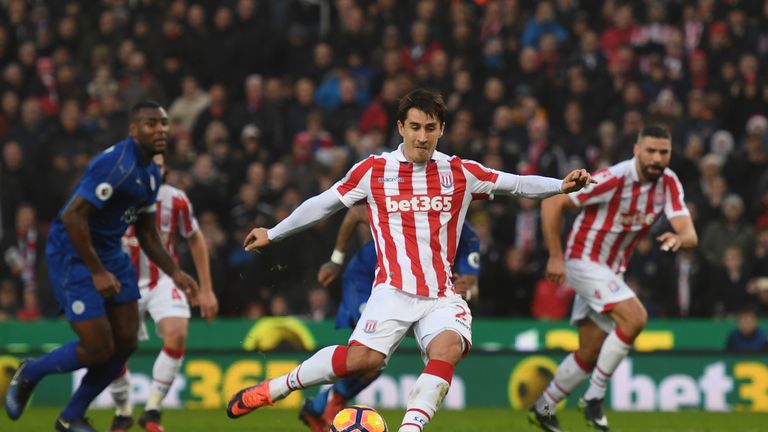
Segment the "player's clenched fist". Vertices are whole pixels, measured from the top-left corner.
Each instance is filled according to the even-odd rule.
[[[110,272],[105,270],[100,272],[94,272],[92,275],[94,286],[99,294],[104,298],[110,298],[116,295],[120,292],[121,286],[117,278]]]
[[[268,230],[265,228],[255,228],[249,232],[244,241],[244,249],[247,251],[254,251],[269,245],[271,242],[269,239],[267,234]]]
[[[564,259],[561,257],[550,257],[548,260],[545,273],[546,277],[549,281],[559,285],[563,283],[565,279],[565,272]]]
[[[565,193],[569,193],[578,191],[585,187],[588,184],[593,183],[597,183],[585,169],[576,169],[569,173],[565,178],[562,183],[561,190]]]
[[[341,273],[341,267],[340,265],[330,261],[328,261],[321,266],[319,270],[317,275],[318,281],[322,286],[327,287],[337,279]]]

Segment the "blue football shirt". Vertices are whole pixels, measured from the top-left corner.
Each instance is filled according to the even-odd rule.
[[[103,151],[92,160],[82,177],[68,203],[76,196],[81,197],[99,209],[90,217],[89,224],[91,239],[96,252],[102,260],[116,257],[122,253],[121,238],[128,226],[135,222],[139,213],[146,212],[155,212],[155,204],[161,180],[158,166],[153,162],[146,163],[137,143],[130,137]],[[61,210],[52,225],[47,246],[47,253],[59,253],[78,256],[61,220]]]

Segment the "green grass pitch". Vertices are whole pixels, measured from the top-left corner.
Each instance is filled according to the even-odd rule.
[[[608,413],[612,431],[617,432],[711,432],[722,431],[755,432],[768,430],[768,415],[764,413],[709,413],[694,411],[675,413]],[[278,432],[294,432],[309,431],[297,419],[297,413],[290,410],[269,409],[254,413],[237,420],[229,420],[223,410],[169,410],[164,413],[163,423],[167,431],[202,432],[234,431],[245,432],[261,431]],[[538,430],[527,423],[526,413],[502,409],[467,409],[463,411],[440,411],[426,430],[434,432],[470,432],[511,431],[534,432]],[[33,432],[52,431],[55,418],[61,408],[30,408],[18,422],[12,422],[0,411],[0,432]],[[566,411],[559,414],[561,425],[568,431],[589,431],[577,411]],[[97,430],[104,431],[108,429],[113,412],[102,410],[92,410],[88,412]],[[403,413],[399,410],[385,410],[384,414],[391,432],[395,432]],[[131,430],[142,431],[137,425]]]

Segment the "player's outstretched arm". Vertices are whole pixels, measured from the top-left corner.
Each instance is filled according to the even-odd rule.
[[[217,299],[213,291],[210,267],[209,253],[204,234],[199,229],[187,239],[190,249],[190,253],[193,259],[199,282],[199,287],[198,300],[201,312],[201,316],[210,322],[217,316],[219,306]]]
[[[116,295],[120,290],[120,283],[111,272],[107,271],[93,246],[89,226],[89,218],[98,210],[95,206],[80,196],[75,196],[63,211],[61,219],[71,241],[80,258],[91,272],[94,285],[100,295],[106,298]]]
[[[275,241],[279,241],[295,233],[306,229],[346,206],[340,200],[334,189],[330,189],[305,201],[300,205],[286,218],[273,228],[268,230],[260,227],[254,228],[246,237],[244,241],[244,247],[246,251],[254,251],[264,247]]]
[[[575,205],[567,195],[554,196],[542,201],[541,208],[541,227],[545,245],[549,255],[545,273],[546,278],[552,282],[558,284],[563,284],[565,275],[564,260],[561,238],[561,233],[563,225],[563,214],[565,209],[576,209]]]
[[[498,172],[499,177],[495,191],[513,195],[536,199],[543,199],[558,194],[575,192],[582,189],[588,184],[596,182],[586,170],[582,169],[577,169],[568,174],[563,180],[547,177],[532,175],[518,175],[502,172]]]
[[[698,244],[698,237],[691,217],[687,215],[675,217],[669,220],[674,232],[665,232],[655,239],[661,243],[660,250],[667,251],[676,252],[681,249],[695,248]]]
[[[194,279],[186,273],[181,270],[175,261],[166,250],[163,245],[156,227],[156,216],[154,212],[140,212],[135,225],[135,230],[136,236],[142,249],[150,260],[159,266],[166,274],[170,275],[176,286],[184,291],[192,304],[197,304],[198,285]]]
[[[368,222],[368,216],[363,206],[359,205],[350,208],[344,218],[337,234],[334,250],[329,261],[321,265],[317,275],[318,281],[321,285],[326,287],[335,281],[341,273],[346,247],[356,228],[360,224]]]

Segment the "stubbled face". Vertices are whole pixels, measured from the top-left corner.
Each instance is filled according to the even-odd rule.
[[[643,137],[639,142],[635,144],[634,153],[637,160],[637,167],[643,179],[647,181],[655,181],[663,175],[664,169],[668,166],[670,162],[672,146],[670,139],[650,137]]]
[[[137,116],[130,126],[130,133],[133,138],[138,144],[144,154],[148,157],[164,152],[167,145],[169,128],[169,118],[164,108],[142,108]]]
[[[445,127],[445,122],[441,123],[439,120],[416,108],[412,108],[408,111],[405,122],[398,121],[398,129],[400,134],[403,138],[404,148],[404,154],[407,160],[416,163],[425,163],[430,160],[436,148],[438,140],[442,135]]]

